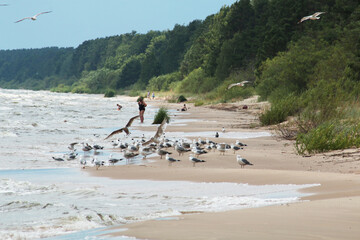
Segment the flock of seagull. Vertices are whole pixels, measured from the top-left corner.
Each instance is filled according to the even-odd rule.
[[[119,138],[111,141],[112,147],[119,149],[123,153],[123,158],[114,158],[112,154],[110,154],[108,160],[100,160],[97,156],[104,147],[96,144],[92,145],[84,142],[79,143],[75,142],[69,144],[68,148],[70,152],[65,154],[61,157],[52,157],[53,160],[61,162],[79,159],[78,160],[83,169],[87,166],[93,166],[97,170],[102,166],[110,166],[126,159],[126,165],[134,158],[140,156],[145,161],[148,155],[157,154],[162,160],[164,156],[170,167],[174,163],[179,162],[180,160],[170,156],[175,151],[179,156],[183,156],[185,153],[189,153],[188,159],[193,165],[194,168],[198,163],[203,163],[207,162],[199,157],[212,151],[217,151],[223,156],[227,151],[231,151],[234,154],[248,145],[241,143],[238,139],[234,144],[217,143],[208,139],[204,140],[201,139],[189,141],[184,139],[176,139],[172,140],[165,137],[165,130],[167,125],[167,121],[166,117],[158,127],[154,136],[149,139],[145,139],[144,135],[139,139],[135,140],[131,137],[131,142],[124,141]],[[104,140],[106,140],[117,134],[124,132],[126,138],[131,134],[129,128],[135,119],[140,116],[135,116],[129,120],[125,127],[116,130],[109,134]],[[239,155],[236,155],[236,161],[242,168],[247,165],[254,165]],[[77,149],[74,147],[81,144],[82,148],[83,154],[77,153]],[[92,156],[88,154],[92,151]]]

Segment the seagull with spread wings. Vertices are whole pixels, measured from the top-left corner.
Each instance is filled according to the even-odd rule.
[[[160,138],[163,134],[165,130],[166,126],[167,118],[165,117],[161,124],[159,126],[156,133],[155,133],[154,137],[151,137],[151,139],[143,143],[142,145],[145,146],[153,142],[158,143],[160,142]]]
[[[230,84],[228,87],[228,89],[231,89],[232,87],[239,86],[243,87],[244,86],[249,83],[251,82],[248,81],[242,81],[242,82]]]
[[[15,22],[16,23],[20,22],[24,20],[29,19],[34,21],[37,20],[37,17],[42,14],[50,13],[53,11],[45,11],[47,12],[42,12],[35,15],[31,17],[26,17]]]
[[[135,119],[139,117],[139,115],[136,116],[131,118],[130,119],[126,125],[125,127],[119,129],[114,131],[109,135],[105,138],[105,140],[116,134],[120,133],[124,131],[127,134],[125,135],[129,135],[130,133],[128,128],[129,128]]]
[[[313,14],[308,16],[303,17],[298,23],[298,24],[304,22],[302,21],[311,20],[316,20],[320,19],[319,15],[326,13],[324,12],[317,12]]]

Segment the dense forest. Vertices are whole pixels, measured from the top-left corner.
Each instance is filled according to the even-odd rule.
[[[299,153],[308,153],[355,146],[360,146],[360,124],[356,122],[360,114],[360,106],[358,102],[360,91],[360,2],[356,0],[240,0],[229,6],[222,7],[219,12],[202,20],[195,20],[187,25],[175,25],[172,30],[162,31],[150,31],[145,34],[132,33],[86,41],[76,48],[49,48],[0,51],[0,88],[50,89],[57,91],[80,93],[103,93],[110,91],[121,93],[126,90],[138,93],[142,91],[168,91],[175,95],[194,96],[198,104],[208,101],[227,102],[257,94],[263,99],[271,102],[271,107],[259,117],[263,125],[282,123],[280,131],[284,137],[296,139],[296,146]],[[309,20],[299,23],[300,18],[316,12],[324,12],[318,20]],[[245,80],[251,83],[248,87],[227,89],[228,84]],[[292,116],[295,121],[286,121]]]

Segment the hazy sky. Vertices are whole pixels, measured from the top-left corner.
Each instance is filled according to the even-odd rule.
[[[84,41],[104,37],[118,35],[130,32],[134,30],[140,33],[146,33],[150,30],[163,30],[172,29],[175,24],[186,25],[193,20],[198,19],[204,20],[209,15],[217,13],[222,6],[233,4],[237,0],[0,0],[0,4],[8,4],[8,6],[0,6],[0,49],[9,49],[38,48],[55,46],[60,47],[76,47]],[[25,17],[30,17],[36,14],[45,11],[52,11],[51,13],[40,15],[36,21],[28,20],[17,23],[13,23]]]

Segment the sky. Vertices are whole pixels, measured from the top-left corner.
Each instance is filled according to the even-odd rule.
[[[175,24],[186,25],[192,21],[198,19],[203,20],[209,15],[218,13],[221,7],[233,4],[237,0],[0,0],[0,4],[9,4],[6,6],[0,6],[0,50],[13,49],[24,49],[50,47],[76,47],[86,40],[118,35],[135,31],[139,33],[146,33],[151,30],[172,30]],[[45,11],[51,11],[51,13],[41,15],[34,21],[27,19],[18,23],[15,22],[26,17],[30,17]]]

